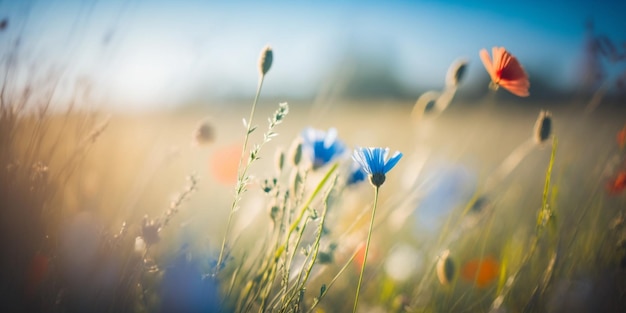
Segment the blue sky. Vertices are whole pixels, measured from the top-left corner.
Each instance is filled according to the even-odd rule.
[[[294,3],[287,1],[232,1],[225,4],[214,1],[102,1],[53,0],[45,1],[0,2],[0,12],[9,18],[9,28],[0,38],[3,55],[19,33],[24,63],[35,63],[42,69],[48,66],[62,67],[68,81],[81,76],[95,82],[107,100],[146,107],[183,102],[199,93],[217,98],[254,93],[257,77],[256,63],[260,49],[269,42],[275,52],[275,62],[265,86],[266,94],[286,97],[315,95],[345,61],[346,50],[384,60],[406,87],[436,88],[442,86],[447,66],[459,56],[470,60],[469,79],[485,74],[478,58],[478,50],[496,45],[506,46],[528,69],[545,69],[546,75],[559,87],[571,87],[575,83],[577,67],[582,51],[585,19],[592,18],[598,31],[620,43],[626,41],[626,22],[620,12],[626,12],[626,2],[600,1],[375,1],[310,1]]]

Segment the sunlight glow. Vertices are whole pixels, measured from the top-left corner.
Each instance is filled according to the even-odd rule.
[[[124,53],[120,53],[118,58],[113,63],[107,76],[112,93],[121,100],[131,102],[136,105],[143,106],[151,104],[165,104],[179,93],[181,88],[187,81],[183,82],[193,63],[192,52],[174,39],[163,38],[157,41],[148,39],[137,42],[133,42],[131,47]]]

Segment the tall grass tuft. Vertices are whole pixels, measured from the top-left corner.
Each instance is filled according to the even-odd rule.
[[[253,120],[256,107],[265,77],[271,67],[273,60],[273,51],[269,45],[264,47],[259,58],[259,77],[257,89],[248,120],[243,119],[243,123],[246,130],[241,156],[239,162],[237,180],[235,188],[235,195],[230,209],[225,232],[222,242],[216,268],[216,274],[220,269],[223,261],[227,240],[229,236],[233,215],[238,210],[240,201],[243,194],[246,190],[250,179],[247,173],[250,166],[257,159],[261,146],[255,146],[251,152],[245,164],[243,163],[247,152],[248,141],[252,133],[256,130],[256,126],[253,126]],[[273,132],[273,128],[280,123],[288,111],[287,103],[283,103],[270,122],[269,131],[265,134],[263,144],[267,142],[277,134]]]

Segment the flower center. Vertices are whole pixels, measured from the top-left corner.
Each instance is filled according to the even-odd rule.
[[[371,175],[370,176],[370,182],[376,187],[380,187],[385,181],[385,174],[381,173],[375,173]]]

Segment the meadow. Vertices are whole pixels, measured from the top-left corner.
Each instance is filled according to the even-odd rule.
[[[573,98],[542,102],[501,96],[508,91],[501,88],[474,102],[451,96],[445,101],[404,102],[397,100],[336,100],[327,103],[264,99],[260,83],[256,100],[212,106],[200,105],[148,113],[124,114],[70,107],[67,111],[52,110],[36,91],[3,93],[0,119],[1,209],[1,302],[2,311],[83,312],[465,312],[618,312],[626,310],[625,291],[626,246],[625,201],[624,107],[604,104],[588,111],[588,99]],[[373,180],[377,173],[362,173],[352,157],[360,147],[380,147],[403,153],[399,161],[383,172],[384,182]],[[260,81],[271,78],[271,56],[261,54]],[[550,111],[550,125],[542,127],[542,110]],[[463,81],[452,69],[451,89]]]

